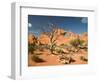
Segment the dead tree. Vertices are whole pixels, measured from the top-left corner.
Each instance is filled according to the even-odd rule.
[[[50,41],[50,46],[49,44],[50,47],[49,48],[51,52],[51,54],[55,54],[53,52],[56,45],[56,41],[59,36],[59,35],[63,34],[63,35],[67,32],[59,33],[58,32],[59,29],[56,25],[52,24],[48,24],[48,28],[47,26],[45,30],[45,28],[42,28],[43,32],[48,36]]]

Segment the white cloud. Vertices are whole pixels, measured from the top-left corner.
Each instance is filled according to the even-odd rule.
[[[32,24],[30,23],[28,23],[28,27],[31,28],[32,26]]]
[[[88,19],[84,17],[81,19],[82,24],[83,23],[87,23],[88,21]]]

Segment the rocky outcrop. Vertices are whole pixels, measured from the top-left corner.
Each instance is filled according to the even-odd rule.
[[[87,43],[88,39],[88,34],[86,32],[80,35],[80,39],[86,41]]]
[[[55,32],[55,35],[53,37],[55,40],[56,45],[66,44],[66,43],[69,43],[71,40],[76,39],[78,38],[87,42],[88,41],[88,34],[87,33],[83,33],[83,34],[77,34],[73,32],[67,32],[65,33],[65,31],[63,29],[54,29]],[[42,33],[38,37],[35,37],[34,34],[30,34],[28,35],[28,43],[32,44],[32,43],[37,43],[37,44],[46,44],[49,45],[50,44],[50,36],[48,36],[46,33]],[[65,34],[64,33],[65,33]]]
[[[39,43],[42,44],[50,44],[50,40],[48,36],[44,33],[41,33],[39,37],[38,38]]]

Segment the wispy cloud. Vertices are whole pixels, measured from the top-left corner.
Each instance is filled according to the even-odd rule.
[[[82,24],[83,23],[87,23],[88,22],[88,18],[84,17],[81,19]]]

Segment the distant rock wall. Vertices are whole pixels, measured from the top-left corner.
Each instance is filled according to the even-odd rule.
[[[78,38],[87,42],[88,42],[88,34],[86,33],[81,34],[77,34],[72,32],[67,32],[66,31],[66,35],[63,35],[61,34],[65,32],[63,29],[55,29],[56,33],[55,31],[54,39],[56,39],[55,43],[56,41],[56,45],[60,45],[65,43],[69,43],[71,40],[76,39]],[[49,46],[50,42],[50,37],[44,33],[41,33],[40,36],[36,37],[35,36],[35,35],[31,33],[31,34],[28,35],[28,43],[31,44],[35,43],[40,44],[48,44]]]

